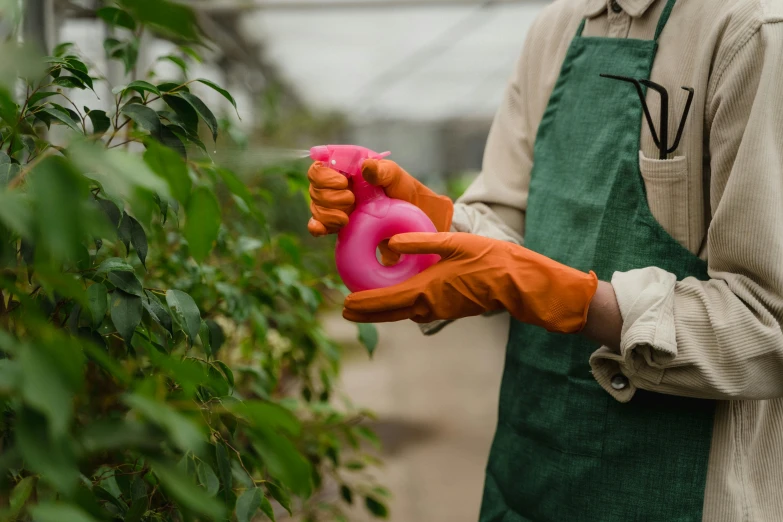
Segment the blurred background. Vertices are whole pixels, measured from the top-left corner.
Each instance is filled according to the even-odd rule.
[[[207,77],[226,87],[236,98],[240,117],[216,91],[194,88],[210,107],[222,107],[222,124],[232,138],[219,142],[214,155],[251,178],[260,165],[290,159],[288,151],[327,142],[345,142],[393,152],[393,159],[435,189],[456,198],[480,169],[484,145],[493,116],[533,18],[547,3],[540,0],[193,0],[186,2],[198,12],[201,26],[212,43],[204,61],[190,66],[191,77]],[[425,338],[414,324],[379,325],[380,343],[371,361],[356,341],[356,327],[341,319],[338,298],[323,316],[328,332],[346,348],[341,388],[352,400],[378,413],[374,427],[382,438],[385,464],[376,478],[392,491],[391,520],[403,522],[475,522],[480,505],[484,466],[495,425],[497,401],[507,329],[506,315],[458,321],[433,337]],[[105,25],[94,19],[93,0],[27,0],[26,32],[47,50],[62,41],[74,42],[83,54],[116,85],[123,82],[123,68],[107,63],[102,43],[107,36]],[[274,200],[276,223],[316,249],[324,248],[306,237],[307,206],[305,186],[291,196]],[[167,55],[169,43],[149,37],[139,46],[139,67],[163,77],[178,67],[176,48],[162,61],[151,58]],[[358,506],[351,520],[371,520]],[[112,93],[97,91],[104,104],[112,103]],[[97,105],[91,92],[83,91],[93,108]]]

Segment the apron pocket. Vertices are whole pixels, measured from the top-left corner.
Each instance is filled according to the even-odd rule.
[[[673,159],[661,160],[648,158],[640,150],[639,155],[640,171],[644,181],[646,189],[648,206],[652,216],[666,232],[686,249],[690,249],[689,220],[689,194],[688,165],[686,156],[677,156]]]

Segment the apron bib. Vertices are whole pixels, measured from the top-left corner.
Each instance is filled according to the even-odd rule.
[[[715,402],[638,391],[629,403],[619,404],[592,377],[588,358],[600,346],[577,335],[556,334],[512,320],[501,388],[498,425],[489,458],[480,521],[490,522],[701,522]],[[668,0],[653,40],[583,37],[584,20],[570,46],[537,134],[526,221],[525,247],[582,271],[594,270],[600,279],[609,280],[614,272],[656,266],[675,274],[680,279],[690,276],[708,280],[706,263],[685,249],[665,231],[650,213],[638,164],[642,111],[637,93],[631,85],[599,77],[603,73],[649,79],[659,37],[676,1]]]

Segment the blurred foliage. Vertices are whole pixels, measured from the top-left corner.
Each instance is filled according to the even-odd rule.
[[[454,201],[461,197],[476,177],[476,172],[469,172],[467,173],[459,173],[448,177],[446,181],[445,194]]]
[[[41,57],[13,42],[3,43],[0,71],[0,402],[0,520],[53,522],[130,521],[273,520],[285,511],[298,513],[306,520],[345,520],[340,506],[360,501],[374,516],[387,517],[386,491],[361,471],[379,463],[371,450],[379,440],[361,421],[372,415],[335,396],[333,387],[340,367],[340,347],[327,337],[315,315],[324,301],[322,289],[343,290],[335,280],[309,267],[299,238],[275,228],[274,194],[210,160],[204,142],[217,140],[222,128],[212,111],[190,88],[196,83],[214,89],[236,106],[232,95],[207,79],[163,81],[147,76],[113,88],[112,111],[76,106],[69,92],[94,89],[102,79],[71,44],[60,44],[49,57]],[[148,28],[178,44],[185,55],[197,60],[200,33],[190,10],[164,0],[125,0],[102,7],[96,15],[114,30],[104,46],[107,56],[135,72],[140,38]],[[264,176],[284,183],[287,193],[301,194],[307,182],[300,164],[265,169]],[[360,337],[370,351],[377,341],[376,332],[364,325]],[[338,500],[321,495],[328,483],[340,490]]]

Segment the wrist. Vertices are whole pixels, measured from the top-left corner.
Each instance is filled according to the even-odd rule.
[[[619,353],[623,321],[618,302],[612,284],[599,280],[596,292],[589,305],[585,325],[580,334],[587,338],[599,343]]]

